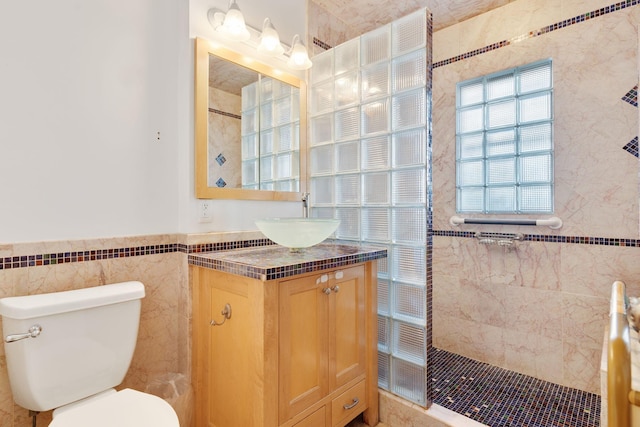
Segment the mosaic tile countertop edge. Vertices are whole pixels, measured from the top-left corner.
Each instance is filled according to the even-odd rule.
[[[286,247],[272,245],[206,253],[190,254],[188,262],[192,265],[226,272],[265,281],[283,278],[305,273],[342,267],[387,257],[387,248],[373,245],[361,245],[351,242],[331,241],[297,251],[291,251]]]

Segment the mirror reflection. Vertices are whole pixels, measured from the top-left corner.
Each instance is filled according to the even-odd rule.
[[[222,48],[213,49],[207,40],[196,39],[196,195],[200,198],[216,198],[272,200],[299,200],[305,185],[304,181],[305,137],[301,124],[304,120],[304,83],[295,77],[275,70]]]

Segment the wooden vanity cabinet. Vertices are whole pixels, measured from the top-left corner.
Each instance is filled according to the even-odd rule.
[[[194,359],[193,382],[195,389],[196,427],[264,426],[273,427],[336,427],[345,425],[363,411],[366,423],[376,425],[378,421],[377,370],[377,341],[376,260],[360,264],[298,275],[277,280],[262,281],[206,268],[191,266],[194,301]],[[222,322],[221,311],[228,302],[232,308],[232,317],[219,326],[211,326],[210,321]]]

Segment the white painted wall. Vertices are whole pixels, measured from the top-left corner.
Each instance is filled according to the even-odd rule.
[[[58,0],[54,2],[0,2],[0,202],[0,243],[103,237],[176,231],[179,215],[179,148],[180,54],[188,42],[187,5],[177,0]]]

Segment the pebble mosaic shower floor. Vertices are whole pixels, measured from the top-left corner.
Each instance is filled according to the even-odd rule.
[[[434,403],[491,427],[598,427],[600,423],[600,397],[594,394],[565,387],[484,363],[442,350],[434,349],[431,360],[433,376],[432,381]]]

